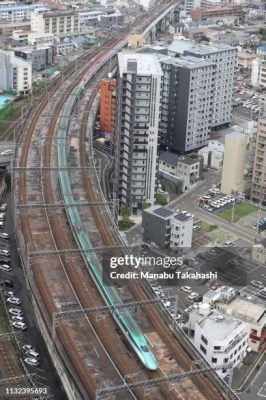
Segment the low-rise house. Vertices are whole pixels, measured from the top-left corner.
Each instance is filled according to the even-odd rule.
[[[192,185],[202,178],[202,158],[193,155],[181,156],[167,151],[160,154],[159,159],[159,171],[167,180],[167,175],[171,175],[177,178],[177,181],[182,181],[182,190],[183,192],[190,189]]]

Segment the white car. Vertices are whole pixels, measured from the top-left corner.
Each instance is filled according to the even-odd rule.
[[[5,150],[2,152],[1,153],[2,156],[10,155],[13,154],[13,150],[12,149],[8,149],[6,150]]]
[[[22,348],[25,352],[34,351],[35,350],[33,346],[31,345],[23,345]]]
[[[22,315],[22,310],[21,310],[18,308],[11,308],[8,310],[9,314],[16,316],[18,316]]]
[[[13,297],[8,297],[6,301],[11,304],[19,305],[21,304],[21,300],[19,298]]]
[[[5,291],[4,293],[5,297],[14,297],[15,293],[12,291]]]
[[[27,329],[27,325],[23,322],[19,321],[14,321],[13,323],[12,321],[12,326],[18,329],[25,330]]]
[[[193,292],[187,297],[191,300],[195,300],[193,299],[198,296],[198,293],[194,292]]]
[[[5,212],[7,209],[7,205],[8,204],[4,203],[0,206],[0,211],[3,212]]]
[[[3,256],[9,257],[10,256],[10,252],[8,250],[2,249],[0,251],[0,255],[5,255]]]
[[[0,238],[5,239],[9,239],[9,235],[6,233],[0,233]]]
[[[11,266],[6,264],[0,264],[0,270],[7,272],[10,272],[11,270]]]
[[[32,366],[37,366],[39,365],[39,361],[38,360],[31,357],[28,357],[24,359],[24,361],[27,365]]]
[[[191,287],[187,286],[182,286],[181,288],[181,292],[182,291],[186,293],[191,293],[191,289],[192,291]]]
[[[24,322],[24,319],[22,315],[20,316],[12,316],[11,319],[13,321],[17,321]]]

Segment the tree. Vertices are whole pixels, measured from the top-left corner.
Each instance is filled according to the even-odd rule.
[[[168,199],[166,193],[160,192],[156,194],[156,202],[159,204],[163,206],[167,204],[168,203]]]
[[[119,221],[119,228],[122,230],[126,230],[130,228],[130,227],[134,225],[134,221],[130,219],[131,211],[131,209],[129,205],[126,204],[121,207],[121,212],[122,220]]]

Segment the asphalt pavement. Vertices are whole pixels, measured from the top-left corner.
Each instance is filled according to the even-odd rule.
[[[28,327],[27,330],[22,332],[19,336],[21,339],[21,346],[25,344],[31,344],[40,355],[40,365],[38,368],[34,367],[27,367],[29,372],[30,373],[37,373],[41,378],[41,382],[43,386],[48,388],[49,392],[53,395],[52,399],[59,400],[66,400],[67,398],[57,374],[54,368],[44,341],[37,325],[34,315],[30,293],[27,291],[26,282],[17,249],[17,244],[15,238],[11,202],[11,196],[9,191],[3,200],[8,206],[3,232],[8,233],[11,237],[9,241],[0,241],[0,248],[7,248],[9,247],[11,255],[11,262],[12,272],[8,273],[0,272],[0,279],[12,279],[14,283],[14,289],[9,289],[14,291],[16,296],[20,298],[22,302],[21,308],[25,317],[25,321]],[[21,356],[24,356],[21,351]]]

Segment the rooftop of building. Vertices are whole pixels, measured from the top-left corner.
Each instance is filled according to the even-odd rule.
[[[179,57],[159,56],[159,60],[160,62],[169,64],[193,70],[194,69],[196,69],[211,66],[213,67],[213,64],[200,58],[195,57],[191,56],[183,56]]]
[[[225,139],[225,142],[227,138],[231,139],[235,139],[241,141],[245,139],[247,140],[247,135],[243,133],[235,131],[231,131],[233,132],[227,132]]]
[[[197,154],[193,155],[195,154],[191,154],[189,155],[185,155],[180,157],[179,161],[190,165],[194,164],[199,162],[199,156]]]
[[[258,323],[263,326],[266,322],[266,311],[264,303],[255,302],[246,298],[237,296],[230,301],[226,306],[227,312],[247,322],[254,323]],[[219,306],[220,302],[215,304]]]
[[[143,211],[145,213],[154,214],[163,219],[165,219],[167,220],[173,216],[175,212],[174,211],[169,209],[165,207],[163,207],[159,205],[155,205],[153,206],[148,208]]]
[[[175,166],[177,165],[179,158],[180,157],[176,154],[166,151],[159,155],[159,160]]]
[[[174,40],[170,46],[168,46],[168,51],[183,54],[188,51],[193,52],[200,55],[204,55],[213,54],[219,52],[231,50],[233,50],[236,48],[226,45],[222,44],[215,46],[199,44],[192,42],[188,40]]]
[[[147,213],[155,215],[162,219],[167,220],[173,218],[178,221],[181,222],[187,221],[191,219],[191,217],[186,215],[182,213],[178,213],[173,210],[166,208],[168,207],[164,207],[157,205],[156,205],[144,210],[144,213]]]
[[[29,5],[23,4],[19,4],[15,6],[1,7],[0,8],[0,12],[11,12],[21,10],[35,10],[36,8],[46,10],[48,10],[48,8],[41,4],[35,4]]]
[[[19,47],[13,48],[15,52],[16,51],[25,53],[30,54],[34,51],[39,50],[44,50],[49,49],[52,47],[48,45],[38,45],[37,47],[31,46]]]
[[[232,335],[235,329],[237,329],[241,324],[243,322],[231,316],[225,315],[220,313],[216,311],[212,311],[212,312],[203,318],[198,324],[206,333],[206,335],[213,337],[217,341],[221,341],[226,339]]]
[[[239,51],[238,53],[238,57],[243,58],[249,59],[248,58],[252,59],[257,56],[254,54],[256,53],[252,53],[243,51]]]
[[[149,54],[143,53],[118,53],[118,59],[120,75],[130,72],[135,72],[139,75],[161,75],[161,69],[159,61],[157,55],[150,53]],[[136,70],[135,68],[136,65]]]
[[[167,163],[171,165],[177,166],[178,162],[180,162],[191,165],[196,163],[199,162],[199,157],[197,154],[193,155],[194,154],[180,156],[174,153],[173,153],[166,151],[159,155],[159,160]]]
[[[54,11],[48,11],[43,13],[43,17],[45,18],[60,17],[67,16],[71,16],[73,15],[78,16],[78,12],[76,11],[58,10]]]

